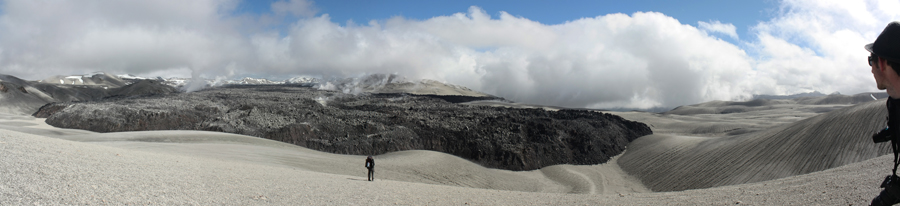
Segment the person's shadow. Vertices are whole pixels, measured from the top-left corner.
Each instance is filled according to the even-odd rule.
[[[363,179],[353,178],[346,178],[350,180],[363,181],[369,181],[367,179]]]

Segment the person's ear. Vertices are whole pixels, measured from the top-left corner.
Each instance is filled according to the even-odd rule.
[[[892,69],[894,68],[889,68],[890,65],[889,65],[887,60],[885,59],[880,59],[880,67],[881,67],[886,70],[888,69]],[[900,75],[899,73],[898,75]]]

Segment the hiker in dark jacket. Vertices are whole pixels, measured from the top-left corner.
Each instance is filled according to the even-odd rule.
[[[886,102],[888,110],[888,127],[872,137],[875,143],[890,141],[895,157],[894,161],[893,174],[885,178],[880,187],[884,188],[879,195],[872,200],[871,205],[892,205],[900,203],[900,176],[897,176],[897,170],[900,165],[900,134],[900,22],[890,22],[873,43],[864,46],[870,53],[868,60],[871,70],[876,81],[876,85],[879,90],[886,90],[889,96]]]
[[[368,170],[368,181],[373,181],[374,179],[374,160],[372,156],[368,156],[365,163],[365,166]]]

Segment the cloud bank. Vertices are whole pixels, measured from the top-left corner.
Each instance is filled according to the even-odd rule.
[[[737,100],[756,94],[788,94],[812,91],[854,93],[876,90],[865,60],[867,54],[861,46],[874,40],[889,20],[900,20],[900,4],[896,1],[783,1],[775,18],[751,27],[752,34],[740,40],[734,25],[717,21],[699,22],[696,27],[660,13],[609,14],[573,20],[562,24],[548,25],[501,11],[496,19],[475,5],[464,12],[422,20],[413,20],[400,17],[343,26],[330,20],[328,14],[319,14],[313,2],[298,0],[274,2],[268,14],[235,14],[238,1],[80,1],[9,0],[0,3],[0,72],[30,79],[40,79],[57,74],[77,74],[102,71],[150,76],[239,77],[248,76],[284,79],[296,76],[347,77],[378,73],[398,74],[413,79],[432,79],[460,85],[520,102],[570,107],[610,108],[621,107],[635,108],[670,107],[713,100]],[[717,38],[713,33],[725,34],[739,43],[735,44]]]

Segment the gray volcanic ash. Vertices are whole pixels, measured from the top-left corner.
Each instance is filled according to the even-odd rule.
[[[634,113],[622,115],[634,117],[654,126],[656,134],[639,138],[629,145],[629,150],[617,161],[623,170],[638,177],[652,191],[677,191],[758,182],[811,173],[866,160],[890,153],[889,144],[872,144],[871,134],[885,127],[886,108],[884,99],[873,101],[869,93],[849,96],[839,95],[773,100],[755,100],[747,102],[724,102],[720,101],[680,107],[667,113],[650,115]]]

